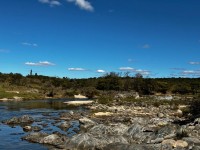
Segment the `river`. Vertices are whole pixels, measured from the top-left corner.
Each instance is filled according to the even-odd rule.
[[[18,125],[14,126],[9,126],[2,123],[1,122],[4,120],[9,119],[15,116],[18,117],[24,115],[29,115],[34,118],[35,122],[31,125],[36,126],[41,126],[41,124],[45,124],[47,126],[43,127],[41,131],[49,133],[51,133],[55,131],[58,131],[69,136],[71,136],[75,134],[70,128],[67,132],[63,131],[59,128],[56,125],[56,119],[59,118],[59,114],[61,113],[70,112],[68,111],[78,112],[85,111],[84,108],[80,107],[70,107],[63,103],[67,99],[63,100],[61,99],[59,100],[33,100],[17,102],[0,102],[0,146],[0,150],[17,150],[15,149],[22,150],[47,150],[49,146],[45,145],[32,143],[26,142],[28,141],[21,140],[21,137],[29,133],[23,131],[22,127]],[[79,126],[78,121],[72,121],[73,127],[76,128]]]

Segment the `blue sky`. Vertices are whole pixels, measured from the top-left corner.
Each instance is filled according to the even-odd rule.
[[[26,76],[31,69],[36,73],[43,75],[74,78],[98,77],[107,72],[129,72],[133,75],[139,73],[149,77],[200,77],[200,0],[0,0],[0,72],[7,73],[20,73]]]

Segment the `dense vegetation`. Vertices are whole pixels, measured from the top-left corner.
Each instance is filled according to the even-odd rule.
[[[182,95],[187,94],[191,94],[195,95],[200,93],[200,78],[144,78],[138,74],[133,77],[127,75],[123,76],[118,73],[111,72],[103,76],[98,78],[78,79],[70,79],[66,77],[61,78],[55,77],[51,77],[39,75],[33,75],[23,76],[17,73],[13,74],[14,73],[6,74],[0,73],[0,98],[5,97],[10,97],[4,93],[7,91],[18,91],[24,96],[30,95],[31,92],[34,97],[56,97],[54,98],[61,97],[71,97],[75,94],[81,93],[86,95],[91,98],[95,95],[98,95],[99,92],[106,91],[135,91],[139,93],[139,95],[143,95],[166,94],[180,94]],[[14,95],[10,92],[10,96]]]

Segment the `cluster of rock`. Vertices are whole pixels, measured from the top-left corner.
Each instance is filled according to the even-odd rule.
[[[110,106],[95,104],[89,107],[93,113],[89,114],[74,113],[72,112],[60,114],[60,118],[63,122],[58,126],[65,131],[69,129],[71,126],[69,122],[72,119],[78,121],[80,130],[76,134],[71,137],[65,135],[58,132],[54,132],[50,134],[44,132],[40,132],[33,130],[27,135],[21,138],[24,140],[37,143],[46,144],[53,146],[52,150],[53,149],[92,150],[108,150],[112,149],[119,150],[162,150],[189,150],[187,149],[196,150],[200,150],[200,118],[198,118],[194,121],[182,124],[177,124],[177,122],[183,122],[184,120],[181,110],[171,110],[168,106],[152,107],[154,106],[144,107],[137,107],[132,105],[122,106]],[[30,120],[32,122],[33,120],[26,116],[26,117],[11,119],[4,122],[8,124],[16,121],[20,121],[25,122],[21,118],[27,118],[24,120]]]

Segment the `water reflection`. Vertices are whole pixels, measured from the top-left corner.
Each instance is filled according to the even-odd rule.
[[[34,118],[35,122],[31,125],[34,126],[38,126],[42,128],[42,132],[53,133],[51,132],[57,131],[61,133],[68,135],[66,136],[71,136],[75,134],[74,129],[78,130],[79,126],[79,123],[75,120],[71,120],[70,123],[73,126],[67,131],[63,131],[59,128],[58,127],[60,119],[60,113],[66,113],[70,111],[79,112],[85,111],[86,110],[82,107],[75,107],[69,106],[63,103],[63,102],[71,100],[72,99],[62,99],[56,100],[50,99],[52,100],[36,100],[17,102],[0,102],[0,121],[1,121],[15,117],[13,116],[19,117],[23,115],[29,115]],[[0,146],[0,150],[3,149],[16,150],[14,149],[26,150],[24,149],[44,150],[48,149],[47,147],[39,144],[28,143],[27,141],[22,141],[20,138],[28,133],[24,132],[22,127],[20,126],[8,126],[1,123],[0,124],[0,140],[1,138]]]

